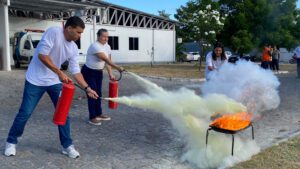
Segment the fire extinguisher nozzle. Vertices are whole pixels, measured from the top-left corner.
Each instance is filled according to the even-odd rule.
[[[96,99],[103,100],[109,100],[107,98],[99,97]]]

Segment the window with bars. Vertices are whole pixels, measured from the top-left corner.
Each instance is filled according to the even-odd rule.
[[[109,36],[108,44],[110,45],[112,51],[113,50],[119,50],[119,43],[118,36]]]
[[[129,50],[139,50],[139,38],[135,37],[129,37]]]

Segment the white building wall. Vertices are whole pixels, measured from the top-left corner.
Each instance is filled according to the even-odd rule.
[[[162,30],[155,30],[154,33],[154,57],[155,61],[161,62],[165,62],[174,61],[175,55],[174,43],[175,37],[174,31]]]
[[[154,47],[154,62],[170,62],[174,61],[175,52],[174,51],[174,30],[155,30],[138,28],[134,28],[115,26],[97,25],[96,28],[97,30],[103,28],[108,30],[110,36],[119,36],[119,50],[112,50],[112,57],[115,62],[124,63],[134,63],[151,62],[151,53],[153,45]],[[89,44],[83,44],[83,42],[88,42],[92,43],[93,27],[91,24],[86,24],[86,29],[82,38],[81,44],[83,49],[87,49]],[[129,37],[139,37],[139,50],[129,50]],[[154,36],[154,42],[152,39]]]
[[[1,3],[0,6],[0,23],[1,21],[0,30],[1,30],[0,35],[0,70],[10,71],[11,69],[10,65],[11,65],[9,56],[10,56],[9,42],[9,38],[8,34],[9,30],[8,24],[9,20],[8,19],[8,6]]]
[[[142,63],[151,61],[151,51],[154,44],[154,62],[170,62],[174,61],[175,55],[174,44],[175,34],[173,30],[156,30],[137,28],[131,28],[127,27],[115,26],[97,25],[96,29],[104,28],[108,30],[110,36],[119,36],[119,50],[113,50],[112,53],[113,61],[119,63]],[[48,21],[28,18],[10,17],[10,37],[13,37],[14,33],[20,31],[24,31],[24,29],[40,29],[45,30],[52,26],[62,26],[62,21]],[[86,24],[85,30],[81,37],[81,53],[86,54],[88,48],[91,43],[93,43],[93,24]],[[129,50],[129,37],[139,37],[139,50]],[[84,58],[80,58],[81,62],[84,61]],[[154,36],[154,42],[152,38],[153,38]]]

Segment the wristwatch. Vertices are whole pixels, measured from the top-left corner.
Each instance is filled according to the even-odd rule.
[[[84,89],[86,92],[89,87],[90,86],[88,86],[87,85]]]

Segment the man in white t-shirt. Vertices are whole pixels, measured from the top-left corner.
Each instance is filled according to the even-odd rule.
[[[297,77],[300,78],[300,46],[298,46],[295,50],[295,52],[293,53],[295,53],[293,57],[296,59],[297,65],[297,75],[298,73]]]
[[[86,62],[81,71],[84,78],[90,87],[95,90],[100,97],[102,96],[102,90],[103,70],[105,66],[106,66],[110,79],[114,80],[115,78],[112,73],[111,66],[121,72],[125,70],[123,68],[113,63],[111,59],[111,49],[108,43],[108,39],[109,35],[107,29],[100,29],[97,33],[97,41],[89,46],[87,53]],[[110,117],[102,114],[102,109],[100,101],[89,98],[88,99],[89,121],[90,124],[97,125],[101,125],[101,121],[106,121],[112,119]]]
[[[206,80],[209,80],[212,72],[218,70],[221,66],[223,63],[227,62],[227,56],[225,54],[224,48],[222,44],[220,42],[216,42],[218,43],[214,44],[214,48],[213,51],[209,52],[206,57],[206,65],[205,74]]]
[[[26,73],[25,84],[22,103],[18,113],[15,118],[12,126],[9,132],[4,153],[7,156],[14,156],[16,153],[16,145],[18,142],[17,138],[22,136],[27,121],[31,115],[43,94],[47,92],[55,106],[57,103],[62,86],[61,82],[67,83],[72,82],[72,79],[65,74],[60,68],[61,64],[67,60],[69,61],[69,70],[80,86],[86,89],[88,96],[97,99],[98,97],[97,93],[90,88],[88,86],[80,72],[80,68],[77,60],[78,58],[78,48],[74,41],[78,40],[85,27],[84,22],[79,17],[73,16],[66,21],[64,28],[56,27],[49,28],[44,34],[36,49],[31,62]],[[68,117],[65,125],[58,125],[60,142],[63,148],[62,153],[72,158],[76,158],[79,157],[79,152],[73,147],[70,131],[70,121]]]

